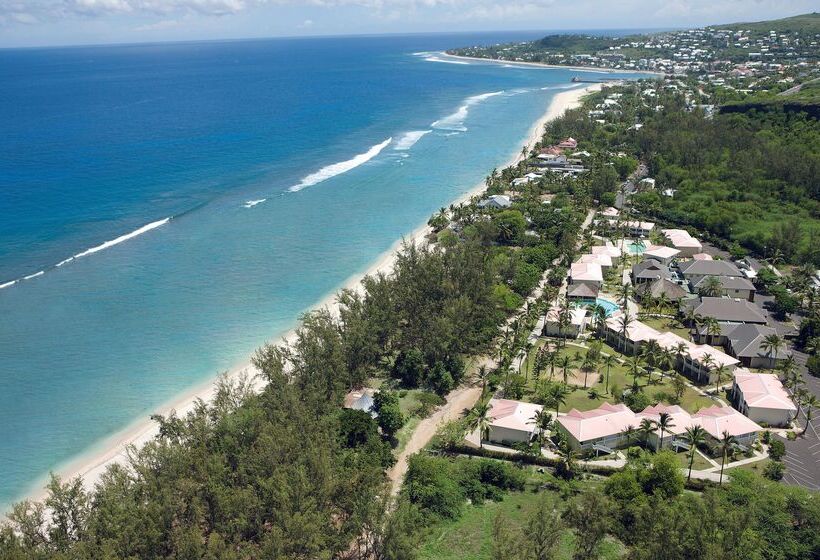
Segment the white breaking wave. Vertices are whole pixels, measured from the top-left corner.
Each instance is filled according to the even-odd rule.
[[[134,231],[103,243],[97,246],[85,250],[79,253],[65,259],[57,263],[53,268],[58,268],[75,260],[111,247],[138,236],[149,231],[157,228],[169,222],[172,218],[170,217],[153,222],[141,227]],[[29,280],[44,275],[46,271],[42,270],[18,279],[0,284],[0,289],[6,288],[12,286],[20,281]]]
[[[447,59],[443,59],[435,56],[429,56],[424,59],[427,61],[434,62],[438,62],[452,64],[465,65],[469,65],[469,63],[464,61]]]
[[[392,142],[392,136],[385,141],[370,148],[367,152],[357,155],[351,159],[324,167],[318,171],[308,175],[301,180],[299,184],[291,186],[288,191],[293,192],[297,192],[307,187],[312,186],[338,175],[342,174],[355,168],[369,161],[375,157],[386,147]]]
[[[74,259],[80,258],[100,251],[111,247],[138,236],[149,231],[157,228],[169,222],[171,217],[153,222],[139,228],[132,232],[108,241],[74,255]]]
[[[247,201],[242,205],[246,208],[251,208],[266,201],[268,199],[264,199],[251,200]]]
[[[413,146],[424,136],[433,131],[429,130],[422,130],[420,131],[411,131],[404,134],[396,143],[394,149],[400,151],[409,150]]]
[[[431,126],[437,129],[461,131],[467,131],[464,122],[469,112],[470,107],[487,99],[495,96],[502,95],[505,91],[497,91],[478,95],[467,98],[464,104],[454,113],[432,123]]]

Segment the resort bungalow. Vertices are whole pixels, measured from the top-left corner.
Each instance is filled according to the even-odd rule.
[[[707,277],[737,277],[744,278],[743,274],[733,262],[722,260],[697,260],[693,259],[678,263],[678,268],[683,276],[694,286]]]
[[[736,371],[732,391],[732,403],[735,408],[755,422],[768,424],[768,426],[787,427],[791,424],[797,413],[796,407],[776,375],[772,374],[756,374],[743,369],[742,371]]]
[[[637,237],[648,237],[656,225],[652,222],[632,220],[624,223],[624,224],[628,229],[629,235]]]
[[[487,208],[502,209],[510,207],[512,203],[509,197],[505,195],[492,195],[487,198],[479,202],[478,205],[481,208]]]
[[[611,450],[629,444],[624,434],[630,426],[637,428],[640,422],[634,413],[624,403],[615,404],[605,403],[596,409],[582,412],[574,409],[563,415],[559,415],[556,421],[558,431],[573,450],[577,451],[586,450],[592,450],[595,445]]]
[[[701,297],[700,300],[696,299],[685,302],[682,308],[682,313],[687,314],[691,308],[695,315],[705,318],[713,318],[719,322],[757,324],[766,326],[767,320],[758,306],[746,300],[715,297]],[[696,338],[701,334],[695,333]]]
[[[648,419],[656,423],[659,421],[661,413],[669,414],[671,421],[671,426],[665,429],[663,435],[663,440],[660,442],[661,434],[659,430],[649,436],[648,443],[653,449],[668,448],[675,448],[674,443],[679,440],[681,435],[685,433],[687,428],[692,427],[695,423],[691,415],[681,407],[677,405],[667,405],[661,403],[648,407],[638,414],[637,413],[638,423],[644,419]]]
[[[590,301],[594,300],[599,296],[600,288],[596,285],[580,282],[568,286],[567,291],[567,299],[575,301]]]
[[[562,149],[577,149],[578,143],[573,137],[569,137],[559,142],[557,146]]]
[[[720,295],[733,298],[741,298],[753,302],[756,289],[750,280],[744,277],[726,276],[722,276],[717,278],[720,283]],[[693,291],[698,292],[710,284],[709,276],[708,275],[692,286]],[[718,263],[724,261],[713,261],[711,262]],[[698,261],[689,261],[693,263]],[[704,263],[709,261],[700,261]]]
[[[542,406],[513,400],[492,398],[488,403],[490,408],[489,413],[490,421],[486,436],[488,441],[506,444],[531,441],[538,430],[534,419],[537,413],[542,410]]]
[[[596,286],[599,290],[603,283],[603,274],[601,265],[596,263],[588,263],[576,262],[571,265],[570,269],[569,280],[570,284],[584,283]]]
[[[560,317],[561,309],[559,306],[552,306],[546,314],[543,333],[547,336],[569,338],[577,338],[584,330],[587,320],[587,310],[583,308],[572,308],[570,311],[567,324],[561,325]]]
[[[763,428],[733,408],[716,405],[699,410],[693,417],[704,429],[710,437],[713,446],[722,439],[724,433],[734,436],[737,442],[744,446],[749,447],[756,441],[758,434]]]
[[[609,221],[617,220],[621,212],[616,208],[612,207],[608,207],[598,213],[599,218]]]
[[[672,280],[673,274],[667,266],[653,259],[648,259],[632,266],[631,278],[632,284],[636,287],[646,283],[650,283],[660,279]]]
[[[770,327],[758,324],[734,323],[721,323],[721,330],[720,341],[725,347],[728,353],[739,360],[744,367],[760,369],[774,369],[779,361],[788,358],[785,349],[779,349],[775,352],[770,349],[764,350],[765,337],[776,334],[776,330]],[[704,331],[703,336],[709,336]]]
[[[672,247],[680,251],[679,257],[689,257],[702,252],[702,246],[700,242],[689,234],[686,230],[678,229],[665,229],[661,231]]]
[[[648,247],[647,247],[643,253],[643,257],[655,260],[665,265],[670,265],[675,257],[680,254],[680,250],[670,247],[653,245]]]
[[[656,299],[663,297],[670,302],[678,302],[685,298],[689,297],[690,293],[683,287],[667,278],[660,278],[653,281],[642,283],[635,288],[636,295],[641,299],[651,298]]]
[[[366,387],[365,389],[355,390],[348,393],[345,397],[343,405],[344,408],[355,410],[360,410],[369,414],[374,417],[376,416],[375,407],[373,396],[375,394],[375,390]]]
[[[601,267],[603,272],[605,272],[613,267],[613,263],[611,255],[606,254],[594,254],[591,253],[587,254],[581,255],[577,261],[579,263],[592,263],[599,264]]]
[[[622,251],[619,247],[612,245],[608,244],[603,246],[594,246],[590,248],[590,253],[594,255],[603,254],[609,255],[613,263],[613,264],[622,257]]]

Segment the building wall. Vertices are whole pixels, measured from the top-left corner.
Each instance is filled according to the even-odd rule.
[[[532,432],[515,430],[503,427],[490,426],[488,436],[488,441],[501,443],[506,441],[513,442],[522,442],[526,443],[530,441],[532,436]]]
[[[565,326],[562,330],[557,322],[547,322],[544,331],[546,336],[573,338],[578,338],[580,330],[579,326],[572,324]]]

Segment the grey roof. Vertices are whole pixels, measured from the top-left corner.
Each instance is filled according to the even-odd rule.
[[[725,289],[736,289],[756,291],[753,283],[744,277],[734,276],[720,276],[716,278],[720,279],[721,286]],[[705,285],[710,277],[711,276],[705,276],[693,286],[698,289]]]
[[[751,323],[766,324],[767,320],[760,308],[747,300],[716,297],[703,297],[699,300],[694,300],[686,305],[687,308],[694,307],[695,313],[703,317],[711,317],[719,321],[738,323]]]
[[[569,285],[567,295],[569,297],[593,298],[597,297],[599,292],[597,288],[586,283],[576,283],[578,284]]]
[[[685,275],[696,275],[725,276],[730,277],[735,276],[740,277],[744,276],[737,266],[728,261],[722,260],[695,260],[680,262],[678,265],[679,270]]]
[[[776,333],[775,329],[766,326],[750,324],[726,324],[721,326],[724,334],[729,340],[733,354],[738,358],[745,357],[769,357],[767,352],[760,348],[764,341],[765,337]],[[774,357],[776,359],[784,359],[787,355],[784,349],[780,349]]]
[[[672,274],[668,267],[653,259],[647,259],[632,266],[632,275],[633,279],[648,279],[671,278]]]
[[[478,206],[482,208],[488,206],[492,206],[498,208],[505,208],[511,206],[511,202],[509,197],[505,195],[493,195],[479,202]]]
[[[663,293],[669,300],[673,301],[682,299],[689,295],[689,292],[681,286],[667,278],[659,278],[651,282],[643,284],[637,287],[635,291],[640,296],[644,296],[648,294],[652,297],[658,298]]]

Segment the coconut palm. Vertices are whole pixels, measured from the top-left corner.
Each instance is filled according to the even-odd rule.
[[[640,423],[637,431],[645,447],[648,447],[649,438],[656,430],[656,423],[648,418],[644,418]]]
[[[552,423],[552,416],[545,408],[541,408],[531,419],[536,427],[539,431],[538,435],[539,447],[543,449],[543,445],[545,437],[545,433],[548,432]]]
[[[705,327],[705,331],[707,338],[707,344],[714,344],[715,337],[721,334],[721,327],[719,323],[714,317],[708,317],[703,320],[702,326]]]
[[[560,406],[566,403],[566,398],[568,395],[567,389],[558,383],[550,385],[547,391],[546,400],[555,408],[555,416],[558,417]]]
[[[674,426],[674,421],[670,414],[662,411],[659,415],[659,418],[657,422],[657,427],[660,431],[660,435],[656,451],[659,451],[662,446],[663,439],[664,433]]]
[[[618,319],[618,323],[620,331],[621,337],[622,348],[622,352],[625,353],[626,347],[627,336],[629,325],[633,322],[633,318],[632,318],[626,309],[623,314]]]
[[[719,442],[719,448],[721,452],[721,458],[722,456],[719,485],[722,485],[722,480],[725,462],[729,455],[737,445],[737,439],[726,431],[724,431]]]
[[[626,440],[627,446],[631,446],[631,445],[636,439],[638,435],[637,430],[634,425],[629,425],[623,430],[623,435]]]
[[[561,368],[562,372],[564,386],[568,386],[568,378],[569,368],[572,363],[572,359],[568,356],[564,354],[559,360],[557,365]]]
[[[612,366],[617,364],[617,358],[613,355],[605,354],[602,361],[604,366],[606,367],[605,384],[605,391],[608,392],[609,390],[609,385],[610,371]]]
[[[550,367],[550,379],[551,381],[554,375],[554,370],[558,360],[558,351],[548,351],[546,357],[546,362]]]
[[[702,377],[701,373],[704,371],[706,372],[707,382],[708,384],[709,380],[710,372],[715,363],[714,357],[710,354],[707,354],[700,360],[701,366],[698,376],[699,381]]]
[[[625,313],[628,308],[627,304],[630,296],[633,290],[630,284],[623,284],[621,288],[620,298],[621,302],[621,306]]]
[[[723,291],[723,286],[719,277],[713,276],[708,276],[704,281],[702,285],[699,289],[699,295],[710,297],[718,297],[722,295]]]
[[[481,365],[478,369],[477,375],[480,380],[482,384],[482,397],[486,393],[487,387],[488,382],[490,377],[490,372],[486,365]]]
[[[706,430],[701,426],[696,425],[687,428],[685,433],[682,439],[690,446],[689,455],[689,463],[687,480],[691,480],[691,475],[693,463],[697,447],[704,444],[706,439]]]
[[[575,465],[575,461],[577,458],[577,454],[566,441],[562,441],[557,450],[558,455],[562,458],[567,475],[571,477],[574,472]]]
[[[592,350],[588,350],[583,360],[581,367],[582,371],[584,371],[584,384],[583,388],[587,390],[588,382],[588,376],[589,372],[594,371],[598,361],[596,357],[593,355]]]
[[[716,397],[719,392],[719,388],[723,380],[727,378],[728,374],[728,368],[723,364],[722,364],[712,370],[711,374],[715,376],[715,391]]]
[[[633,376],[633,391],[636,392],[640,390],[638,380],[643,374],[643,370],[642,361],[640,356],[632,356],[627,360],[626,365],[628,373]]]
[[[765,336],[760,345],[761,349],[765,351],[770,360],[776,361],[777,355],[784,345],[784,340],[778,335],[775,333],[770,335]]]
[[[477,430],[479,433],[479,438],[480,448],[483,448],[483,442],[485,434],[489,428],[491,419],[490,416],[490,412],[491,408],[488,402],[479,402],[473,409],[471,413],[468,425],[471,432]]]

